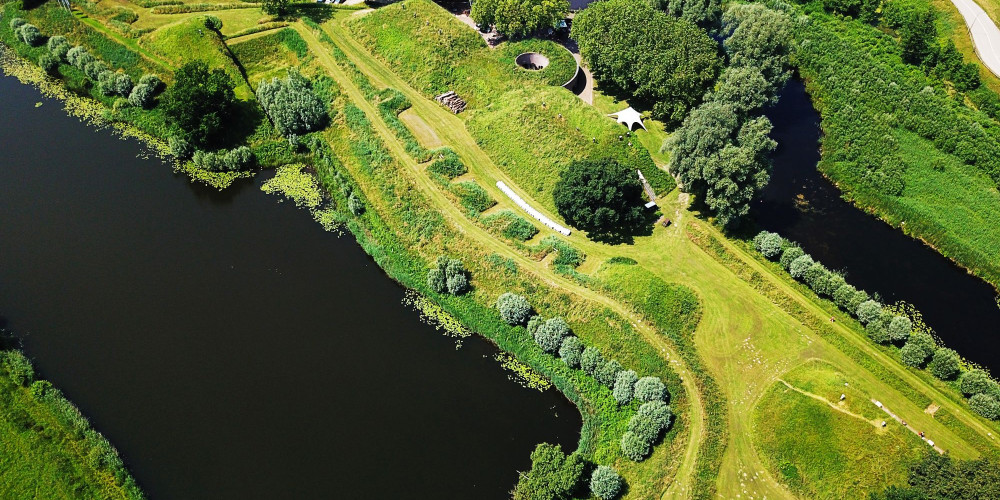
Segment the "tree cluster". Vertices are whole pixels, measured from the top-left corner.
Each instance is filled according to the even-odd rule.
[[[217,139],[227,119],[232,116],[236,102],[234,84],[228,74],[222,68],[210,69],[204,61],[193,61],[185,64],[175,72],[175,82],[163,94],[161,105],[168,121],[174,131],[174,135],[196,146],[205,146]]]
[[[754,114],[763,106],[773,102],[789,76],[788,59],[791,42],[791,21],[788,15],[759,4],[737,4],[729,8],[723,16],[724,43],[730,63],[724,72],[715,91],[706,96],[705,101],[685,119],[680,130],[668,140],[664,147],[674,150],[671,171],[680,178],[684,190],[695,195],[714,214],[721,225],[732,226],[749,213],[750,203],[769,180],[771,165],[769,156],[777,144],[769,136],[772,127],[768,118]]]
[[[703,28],[708,29],[717,23],[721,14],[720,0],[650,0],[651,4],[655,7],[677,18],[681,18],[696,24]]]
[[[567,456],[562,450],[560,446],[541,442],[531,454],[532,468],[526,473],[522,473],[513,492],[513,499],[518,500],[559,500],[572,498],[583,475],[585,463],[581,455],[575,452]]]
[[[461,260],[439,255],[434,266],[428,270],[427,277],[427,286],[437,293],[447,293],[453,295],[461,295],[470,289],[468,271],[464,268],[464,264]]]
[[[919,461],[910,467],[909,476],[905,487],[892,486],[883,492],[871,494],[871,500],[954,500],[1000,498],[1000,464],[994,459],[982,458],[974,460],[955,460],[949,455],[929,452]]]
[[[672,418],[672,414],[669,406],[661,400],[653,400],[643,404],[628,422],[628,429],[623,435],[620,443],[623,454],[630,459],[638,462],[646,459],[650,453],[654,444],[658,441],[663,431],[669,428]]]
[[[587,232],[591,238],[599,240],[617,240],[635,233],[647,224],[642,195],[643,191],[636,172],[611,158],[597,160],[584,160],[573,162],[562,171],[553,192],[554,201],[559,214],[571,225]]]
[[[193,153],[192,161],[196,167],[205,170],[215,172],[234,172],[250,169],[254,164],[256,158],[248,146],[240,146],[231,150],[209,151],[198,150]]]
[[[472,5],[470,16],[480,27],[494,27],[498,33],[511,37],[524,37],[548,28],[553,28],[567,15],[570,5],[568,0],[476,0]]]
[[[721,66],[721,60],[716,42],[711,39],[706,32],[689,20],[676,18],[652,7],[649,2],[638,0],[609,0],[591,4],[574,18],[571,35],[579,44],[581,53],[598,81],[612,91],[629,96],[630,102],[651,108],[653,116],[669,124],[678,124],[698,102],[716,77]]]
[[[297,71],[291,69],[284,79],[274,78],[269,82],[260,82],[256,94],[259,101],[279,132],[284,136],[301,135],[322,128],[329,121],[326,106],[313,89],[311,83]]]

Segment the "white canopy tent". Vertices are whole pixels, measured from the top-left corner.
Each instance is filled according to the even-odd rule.
[[[634,125],[638,124],[643,130],[647,130],[642,122],[641,114],[632,107],[629,107],[616,113],[613,113],[607,116],[616,118],[617,122],[626,126],[630,131],[634,129]]]

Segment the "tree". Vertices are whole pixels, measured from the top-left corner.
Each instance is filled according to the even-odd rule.
[[[618,373],[622,370],[622,366],[615,360],[606,360],[595,369],[593,376],[599,383],[609,388],[613,388],[617,378]]]
[[[449,294],[456,295],[460,295],[469,289],[468,277],[464,274],[458,274],[447,277],[447,288]]]
[[[523,296],[507,292],[503,293],[505,294],[500,295],[497,301],[496,306],[500,313],[501,318],[509,325],[522,325],[527,321],[531,311],[531,307],[527,299]]]
[[[972,396],[969,400],[970,407],[974,412],[987,419],[992,420],[996,420],[1000,419],[1000,403],[991,395],[980,393]]]
[[[636,173],[613,159],[575,161],[562,171],[553,193],[555,204],[560,215],[570,224],[588,232],[591,237],[597,239],[612,239],[618,236],[631,234],[644,224],[646,219],[642,199],[642,188]]]
[[[568,456],[564,454],[560,446],[541,442],[531,454],[532,466],[528,472],[521,474],[513,493],[513,499],[518,500],[550,500],[567,499],[571,497],[583,474],[584,462],[582,456],[574,452]]]
[[[850,312],[856,310],[856,307],[852,308],[851,303],[857,291],[857,289],[852,285],[844,283],[833,293],[833,299],[836,305],[841,309]]]
[[[659,428],[664,430],[669,428],[672,418],[671,407],[661,400],[656,400],[643,403],[639,408],[636,415],[648,416]]]
[[[733,66],[724,70],[718,81],[716,90],[708,96],[706,100],[732,104],[738,113],[747,114],[766,105],[776,103],[777,95],[771,83],[767,81],[760,69],[746,66]]]
[[[900,350],[900,358],[903,363],[909,366],[918,368],[923,366],[928,357],[926,351],[920,346],[911,342],[907,342]]]
[[[44,40],[44,37],[36,26],[32,24],[22,24],[16,31],[19,38],[28,45],[34,47],[42,44]]]
[[[261,104],[279,132],[286,137],[293,134],[301,135],[323,127],[329,119],[325,105],[312,88],[311,83],[297,71],[292,69],[284,79],[274,78],[269,82],[262,82],[258,85],[257,94],[258,100]]]
[[[86,49],[80,46],[74,46],[67,51],[66,58],[67,62],[77,68],[82,69],[81,59],[85,54],[89,55],[86,50]]]
[[[637,413],[631,417],[628,423],[628,431],[632,433],[648,443],[654,443],[659,436],[662,427],[649,415],[641,415]]]
[[[635,384],[634,399],[645,402],[663,400],[666,392],[663,382],[658,377],[648,376],[640,378]]]
[[[554,353],[561,347],[563,339],[570,334],[570,329],[565,320],[560,317],[556,317],[548,320],[539,326],[534,334],[534,338],[537,344],[547,353]]]
[[[579,44],[581,53],[598,81],[615,93],[626,94],[633,105],[651,107],[653,116],[671,125],[680,123],[709,87],[722,67],[717,45],[706,33],[689,20],[675,18],[655,9],[646,2],[630,0],[609,0],[591,4],[574,18],[571,35]]]
[[[275,15],[280,16],[286,14],[289,4],[289,0],[262,0],[262,8],[264,12],[270,15]]]
[[[588,346],[584,350],[581,356],[581,369],[587,374],[593,376],[599,366],[603,364],[603,359],[598,348],[592,346]]]
[[[563,339],[562,343],[559,350],[559,355],[566,365],[572,368],[577,368],[580,366],[581,358],[584,347],[578,338],[574,336],[570,336]]]
[[[622,479],[615,470],[610,467],[601,465],[596,468],[592,474],[590,482],[590,489],[592,494],[602,500],[611,500],[618,496],[621,491],[622,485]]]
[[[902,56],[904,61],[916,65],[921,65],[928,59],[934,50],[934,44],[938,38],[935,25],[935,11],[928,7],[911,13],[903,18],[903,24],[899,30],[900,40],[902,47]]]
[[[801,279],[804,275],[806,271],[814,262],[810,255],[804,254],[792,261],[789,267],[789,271],[791,276],[796,279]]]
[[[867,324],[873,320],[877,319],[883,307],[877,301],[871,300],[867,300],[859,305],[856,311],[856,315],[859,321],[863,324]]]
[[[909,337],[912,330],[912,321],[908,318],[904,316],[895,316],[890,322],[888,326],[888,334],[891,341],[896,342],[905,340]]]
[[[721,14],[721,9],[719,0],[651,0],[654,7],[658,8],[675,17],[687,20],[704,28],[708,28],[717,22]]]
[[[12,31],[16,32],[23,25],[27,24],[27,20],[23,18],[19,17],[13,17],[9,22],[9,26]]]
[[[47,43],[47,48],[52,55],[60,61],[65,60],[67,54],[71,47],[65,37],[60,35],[50,37]]]
[[[484,27],[493,26],[501,34],[512,37],[524,37],[537,32],[546,28],[555,28],[558,22],[564,18],[568,12],[570,5],[568,0],[476,0],[472,5],[470,16],[479,26]]]
[[[765,231],[761,231],[758,235],[754,237],[753,242],[756,249],[760,253],[765,257],[772,260],[780,254],[785,240],[777,233]]]
[[[222,20],[215,16],[209,15],[204,18],[204,24],[206,28],[214,31],[219,32],[223,26]]]
[[[982,393],[988,393],[991,388],[991,380],[988,373],[981,369],[972,369],[962,375],[960,384],[961,390],[966,396],[971,396]]]
[[[141,83],[134,87],[128,97],[129,103],[134,106],[144,108],[151,107],[154,101],[155,91],[153,87]]]
[[[803,279],[810,288],[818,294],[821,294],[821,290],[825,290],[829,280],[830,272],[820,262],[815,262],[803,273]]]
[[[631,370],[623,370],[618,373],[613,388],[612,394],[619,405],[624,405],[630,403],[633,397],[635,383],[639,380],[635,371]]]
[[[224,123],[232,114],[236,100],[233,82],[224,70],[217,68],[210,71],[207,64],[202,61],[192,61],[184,65],[175,72],[174,84],[165,91],[161,105],[168,121],[174,129],[175,134],[196,145],[201,146],[211,143],[221,130]]]
[[[960,367],[960,357],[954,350],[946,348],[937,348],[934,353],[928,367],[932,374],[938,378],[944,380],[949,380],[959,373]]]
[[[628,430],[623,435],[620,442],[621,452],[628,458],[636,462],[640,462],[646,459],[649,455],[651,451],[651,442]]]
[[[38,63],[43,70],[50,75],[57,75],[59,66],[59,58],[50,53],[44,53],[39,56]]]
[[[728,103],[709,101],[698,107],[685,119],[682,128],[669,139],[666,146],[674,151],[670,170],[680,178],[684,190],[696,196],[713,212],[721,225],[729,226],[737,222],[749,212],[750,203],[769,180],[771,165],[769,156],[777,144],[768,135],[772,125],[766,117],[760,116],[741,123],[736,108]]]
[[[789,56],[792,40],[792,24],[790,16],[782,11],[771,9],[762,4],[735,4],[727,9],[722,19],[725,37],[724,46],[730,58],[730,67],[737,68],[745,67],[758,69],[770,87],[768,94],[773,96],[782,88],[790,75],[789,66]]]
[[[793,261],[801,256],[806,255],[802,248],[796,245],[792,245],[785,248],[782,252],[779,262],[784,269],[789,270]]]

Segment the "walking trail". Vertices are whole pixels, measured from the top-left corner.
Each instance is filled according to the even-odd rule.
[[[973,0],[951,0],[964,18],[977,54],[985,66],[995,75],[1000,76],[1000,30],[984,10]]]

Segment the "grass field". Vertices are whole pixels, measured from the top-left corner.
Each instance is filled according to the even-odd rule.
[[[274,77],[285,77],[289,68],[304,66],[312,58],[306,47],[305,43],[295,31],[289,28],[284,28],[277,30],[264,32],[228,42],[233,54],[242,65],[246,72],[247,78],[251,85],[256,86],[262,81],[269,80]]]

